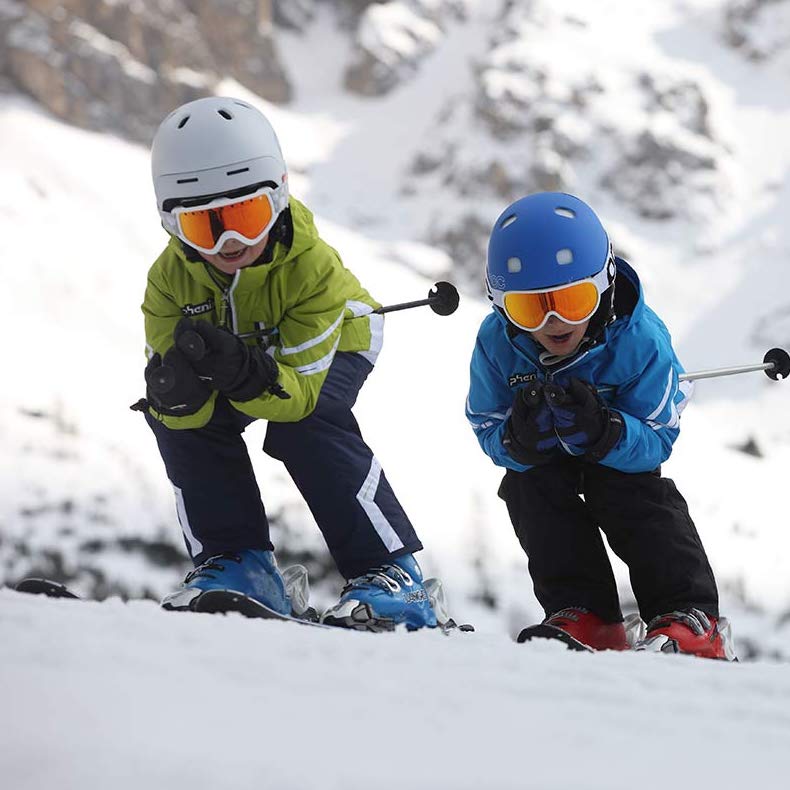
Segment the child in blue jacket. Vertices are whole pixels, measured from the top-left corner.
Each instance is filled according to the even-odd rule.
[[[614,578],[600,531],[629,568],[632,586],[647,632],[639,635],[638,648],[722,658],[733,658],[728,622],[719,616],[716,582],[685,501],[671,480],[661,477],[660,466],[669,456],[693,385],[678,378],[682,371],[666,327],[644,301],[638,276],[624,260],[614,256],[608,236],[594,211],[578,198],[562,193],[537,193],[514,202],[496,221],[489,243],[486,279],[493,310],[480,327],[472,359],[467,416],[485,453],[506,472],[499,491],[528,560],[535,593],[546,614],[542,633],[554,633],[573,646],[585,645],[594,649],[626,649],[628,644]]]

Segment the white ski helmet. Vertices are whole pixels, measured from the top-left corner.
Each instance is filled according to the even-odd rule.
[[[172,209],[181,202],[204,197],[214,197],[236,192],[243,195],[244,189],[270,181],[276,188],[273,196],[277,215],[287,206],[289,194],[286,167],[275,131],[265,116],[250,104],[234,98],[222,97],[208,97],[189,102],[170,113],[159,126],[152,144],[152,174],[158,209],[165,228],[173,232],[175,227]]]

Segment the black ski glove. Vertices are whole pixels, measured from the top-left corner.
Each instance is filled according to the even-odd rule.
[[[556,435],[566,444],[589,460],[595,462],[601,461],[617,443],[622,435],[624,424],[622,416],[619,412],[609,409],[600,397],[594,386],[577,378],[573,378],[566,389],[556,384],[547,384],[544,389],[544,398],[552,413]]]
[[[155,353],[148,362],[144,374],[147,386],[147,401],[157,412],[170,416],[184,416],[196,413],[206,402],[210,396],[211,391],[207,384],[198,377],[186,357],[175,347],[171,347],[162,358],[159,353]]]
[[[512,458],[522,464],[533,466],[544,464],[550,461],[560,453],[559,442],[555,433],[552,413],[543,396],[543,383],[533,382],[517,392],[503,438],[503,444]]]
[[[279,369],[276,361],[261,348],[248,346],[243,340],[225,329],[216,327],[206,321],[184,318],[179,321],[174,331],[174,343],[188,359],[197,375],[231,400],[242,402],[252,400],[268,390],[281,397],[289,397],[277,384]]]

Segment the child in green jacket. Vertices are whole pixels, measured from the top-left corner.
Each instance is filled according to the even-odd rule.
[[[409,628],[434,627],[438,622],[413,553],[423,547],[372,452],[363,439],[351,409],[382,345],[383,320],[376,302],[317,233],[310,211],[289,194],[286,166],[273,128],[259,110],[238,99],[213,97],[190,102],[164,119],[152,144],[152,170],[158,210],[171,241],[150,269],[143,307],[147,346],[147,416],[176,496],[178,516],[195,569],[162,604],[167,609],[201,610],[201,598],[210,590],[234,590],[279,615],[299,614],[301,594],[287,586],[275,562],[266,514],[241,432],[257,417],[269,421],[263,451],[283,462],[311,510],[342,575],[348,580],[339,602],[324,614],[324,623],[375,631],[405,623]]]

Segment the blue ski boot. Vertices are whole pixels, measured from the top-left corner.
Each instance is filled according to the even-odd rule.
[[[291,615],[291,603],[286,590],[284,581],[271,551],[247,549],[237,552],[228,552],[211,557],[188,574],[179,589],[165,597],[160,604],[165,610],[194,611],[200,595],[209,590],[233,591],[253,599],[280,615]]]
[[[428,593],[425,588],[420,568],[412,555],[405,555],[371,569],[363,575],[350,579],[344,588],[339,602],[324,613],[322,620],[324,624],[366,631],[390,631],[400,624],[405,624],[408,630],[416,630],[423,627],[433,628],[437,626],[437,619]]]

